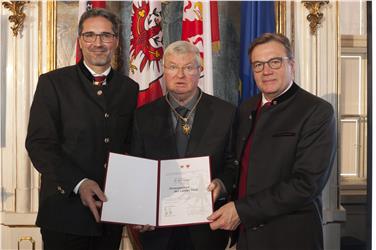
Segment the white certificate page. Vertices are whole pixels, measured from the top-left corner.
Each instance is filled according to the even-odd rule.
[[[162,160],[160,166],[160,184],[158,225],[163,226],[182,225],[189,224],[206,223],[208,222],[207,218],[213,211],[212,197],[211,192],[208,191],[207,188],[211,181],[210,170],[210,161],[208,156],[204,157],[189,158],[170,160]]]
[[[108,201],[103,203],[101,218],[102,221],[110,222],[134,224],[146,225],[147,224],[156,226],[157,200],[158,162],[159,161],[118,154],[110,153],[108,163],[106,181],[104,191]]]

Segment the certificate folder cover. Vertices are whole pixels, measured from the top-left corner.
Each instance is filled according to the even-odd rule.
[[[101,214],[101,221],[108,222],[130,224],[149,225],[161,227],[206,223],[210,222],[206,219],[213,211],[212,194],[206,190],[211,181],[210,170],[210,161],[209,156],[167,160],[154,160],[112,153],[110,153],[108,163],[105,187],[104,190],[108,201],[103,203]]]

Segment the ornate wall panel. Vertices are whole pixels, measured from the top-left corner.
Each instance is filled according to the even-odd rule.
[[[299,85],[308,91],[326,100],[332,104],[336,113],[338,122],[338,95],[339,89],[338,85],[339,57],[339,53],[338,8],[338,4],[335,0],[321,5],[320,11],[323,15],[321,20],[321,24],[317,25],[316,33],[312,33],[308,16],[311,12],[303,2],[292,2],[287,5],[287,34],[291,39],[294,45],[296,62],[296,70],[295,79]],[[339,249],[340,233],[340,224],[337,222],[345,220],[345,213],[340,204],[339,197],[338,174],[338,164],[336,160],[330,177],[328,183],[323,192],[324,228],[325,247],[329,249]]]

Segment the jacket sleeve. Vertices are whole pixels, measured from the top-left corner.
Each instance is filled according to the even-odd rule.
[[[30,111],[30,115],[27,135],[26,140],[26,149],[35,168],[42,174],[42,178],[46,179],[50,182],[56,183],[58,189],[65,191],[60,194],[70,195],[73,189],[79,181],[86,177],[64,154],[62,148],[62,125],[60,111],[60,105],[58,96],[52,80],[46,74],[40,76]]]
[[[236,114],[235,108],[231,116],[231,125],[226,136],[227,137],[224,154],[224,167],[222,172],[218,174],[218,178],[222,181],[231,200],[234,195],[233,193],[236,188],[236,181],[238,174],[239,168],[239,164],[235,157],[235,132],[236,126],[235,124]]]
[[[301,130],[296,147],[295,159],[292,164],[290,173],[287,178],[282,179],[277,183],[259,192],[248,195],[244,198],[236,201],[235,204],[237,211],[242,222],[246,227],[253,227],[266,222],[277,216],[294,212],[302,209],[320,196],[323,189],[329,177],[336,153],[336,128],[333,108],[329,103],[321,102],[316,106],[308,117]],[[275,166],[279,167],[277,162]]]
[[[134,117],[132,129],[131,144],[131,149],[130,151],[132,156],[144,157],[144,152],[143,139],[140,132],[138,124],[138,113],[136,110]]]

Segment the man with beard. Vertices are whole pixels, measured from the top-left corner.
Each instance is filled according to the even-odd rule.
[[[132,118],[137,103],[138,85],[130,79],[111,68],[111,60],[119,42],[119,20],[115,15],[104,9],[92,9],[82,14],[78,29],[78,37],[83,59],[76,65],[55,70],[40,76],[31,109],[26,145],[30,157],[35,167],[41,174],[40,204],[36,224],[41,227],[44,249],[91,249],[119,249],[122,231],[122,225],[99,224],[99,209],[106,198],[102,190],[106,168],[106,162],[109,151],[121,153],[127,152]]]

